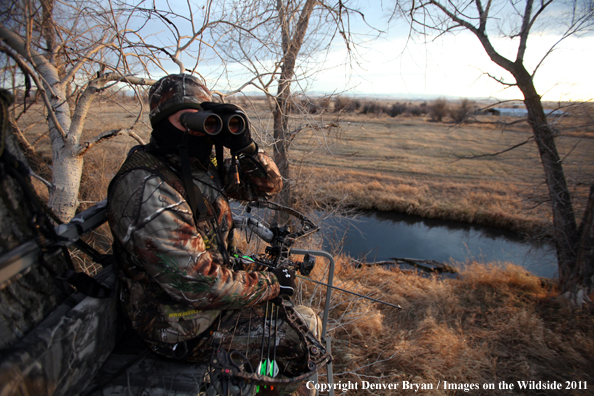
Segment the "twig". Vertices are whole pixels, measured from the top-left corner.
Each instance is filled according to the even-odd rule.
[[[499,155],[505,153],[522,146],[534,140],[534,137],[531,137],[526,140],[525,141],[520,143],[501,151],[494,153],[484,154],[473,156],[460,156],[456,155],[457,160],[466,159],[475,159],[487,157],[491,157]]]
[[[127,135],[131,137],[136,140],[139,144],[143,145],[146,143],[131,129],[116,129],[104,132],[83,144],[80,149],[77,153],[78,157],[84,155],[89,149],[103,141],[110,139],[119,135]]]

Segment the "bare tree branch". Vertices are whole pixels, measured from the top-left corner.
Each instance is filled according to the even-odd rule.
[[[519,143],[504,150],[494,153],[485,154],[470,156],[461,156],[455,155],[459,159],[457,160],[466,159],[477,159],[487,157],[492,157],[500,155],[507,152],[511,151],[528,143],[534,141],[534,137],[529,138],[523,142]]]
[[[124,135],[130,136],[135,140],[141,145],[147,144],[130,128],[124,129],[117,129],[106,131],[94,137],[93,139],[88,141],[83,144],[77,154],[77,155],[82,156],[90,149],[96,145],[117,136]]]
[[[54,112],[54,109],[46,93],[44,86],[35,72],[26,63],[22,61],[18,55],[13,53],[10,49],[0,43],[0,51],[4,52],[14,60],[18,64],[20,68],[28,74],[34,81],[48,110],[48,114],[54,124],[56,129],[64,140],[66,138],[66,134],[61,125],[58,121]],[[0,33],[1,35],[3,26],[0,26]]]
[[[517,86],[517,83],[508,83],[502,80],[504,79],[500,78],[499,78],[487,72],[483,72],[483,75],[487,75],[490,78],[494,80],[499,83],[508,87],[512,87]]]

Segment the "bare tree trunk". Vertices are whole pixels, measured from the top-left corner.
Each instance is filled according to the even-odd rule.
[[[541,98],[537,93],[534,86],[532,77],[525,68],[516,65],[512,71],[518,85],[524,96],[524,102],[528,111],[528,121],[532,128],[541,159],[548,188],[553,217],[554,234],[558,263],[560,288],[562,293],[572,302],[577,305],[582,305],[584,300],[592,290],[594,270],[593,228],[594,218],[594,183],[591,187],[583,219],[578,229],[567,181],[564,174],[563,165],[556,146],[555,139],[558,133],[548,122],[542,106]]]
[[[61,135],[52,120],[49,121],[50,135],[52,150],[52,183],[54,187],[50,191],[48,205],[63,222],[67,222],[75,215],[78,204],[78,194],[83,166],[83,158],[78,156],[77,152],[81,131],[72,131],[70,111],[65,91],[62,85],[55,84],[53,89],[54,95],[50,102],[55,110],[56,118],[62,129],[68,133],[65,137]]]
[[[274,160],[283,178],[283,188],[277,197],[280,204],[286,205],[290,205],[291,195],[290,174],[288,154],[289,144],[287,133],[288,122],[287,111],[287,103],[290,90],[290,82],[279,83],[278,94],[275,103],[275,109],[273,114],[274,120]]]
[[[76,146],[80,137],[80,132],[74,133],[70,132],[71,118],[70,111],[63,83],[60,81],[58,69],[47,60],[44,56],[29,49],[23,40],[4,26],[0,26],[0,36],[4,38],[5,42],[22,56],[31,59],[39,74],[43,79],[42,86],[37,86],[42,90],[41,95],[46,95],[48,111],[55,117],[48,117],[49,134],[51,142],[53,155],[53,182],[54,188],[50,190],[49,205],[61,220],[67,222],[74,216],[78,203],[78,189],[82,172],[82,159],[71,156],[76,152]],[[74,180],[77,176],[79,180]]]
[[[575,286],[575,277],[577,266],[577,254],[578,230],[569,190],[564,173],[563,166],[555,142],[556,132],[549,124],[543,109],[540,97],[535,90],[532,78],[528,72],[522,67],[515,67],[512,72],[520,89],[524,95],[524,102],[528,111],[528,121],[532,128],[541,159],[548,188],[553,215],[554,232],[559,268],[559,279],[563,292]]]
[[[411,21],[411,30],[423,33],[433,32],[438,36],[460,28],[467,29],[477,37],[486,53],[493,62],[513,75],[515,84],[485,73],[504,86],[517,86],[524,96],[524,102],[528,112],[528,118],[539,153],[546,180],[553,217],[553,236],[556,244],[561,292],[574,304],[581,306],[592,289],[594,270],[593,226],[594,218],[594,184],[591,190],[582,222],[578,228],[569,188],[564,173],[563,164],[556,146],[557,130],[548,123],[540,97],[535,88],[534,75],[544,60],[550,55],[560,42],[570,37],[592,31],[593,10],[590,4],[575,3],[567,4],[551,1],[524,0],[516,3],[510,8],[505,0],[483,2],[479,0],[468,2],[429,0],[423,2],[397,2],[396,12]],[[551,46],[531,73],[527,71],[524,62],[531,30],[546,20],[548,24],[558,24],[562,38],[553,40]],[[489,32],[514,41],[517,45],[515,59],[504,56],[495,49],[489,38]],[[488,29],[487,25],[493,21],[498,29]],[[505,24],[500,24],[500,20],[506,20]],[[555,6],[555,12],[549,12]]]
[[[83,167],[83,158],[73,154],[64,148],[54,148],[53,173],[52,183],[54,187],[50,192],[48,205],[62,221],[67,222],[75,215],[78,204],[78,195]]]
[[[83,155],[92,143],[81,144],[83,128],[88,112],[94,99],[103,88],[107,82],[115,80],[123,81],[133,84],[144,85],[151,84],[153,80],[131,77],[125,77],[118,73],[105,74],[89,81],[84,91],[81,95],[72,114],[70,108],[66,92],[67,80],[62,81],[59,76],[60,70],[40,54],[27,47],[23,39],[4,26],[0,24],[0,35],[8,45],[23,57],[30,58],[36,70],[29,72],[35,80],[49,114],[48,121],[49,133],[52,149],[52,187],[50,191],[48,205],[62,222],[68,222],[75,215],[78,204],[78,195],[83,167]],[[117,136],[117,132],[109,134],[109,137]],[[95,144],[102,139],[96,138],[92,144]],[[21,67],[27,67],[25,63],[20,63]],[[35,72],[39,74],[40,78],[35,78]]]
[[[533,77],[525,68],[523,62],[530,25],[529,22],[532,11],[532,1],[527,1],[523,28],[521,34],[521,43],[518,52],[517,59],[513,62],[500,55],[491,44],[485,32],[485,26],[483,22],[478,29],[456,17],[451,17],[473,32],[480,41],[492,61],[512,74],[518,87],[524,95],[524,102],[528,112],[528,120],[533,132],[543,167],[553,214],[554,238],[558,261],[559,275],[559,281],[562,293],[566,294],[572,300],[581,305],[581,298],[576,298],[577,294],[586,295],[591,291],[592,283],[591,277],[594,272],[594,258],[593,254],[587,254],[586,250],[591,251],[581,241],[592,241],[587,237],[591,232],[592,224],[588,225],[585,217],[579,230],[577,224],[569,190],[565,176],[562,162],[557,149],[555,139],[558,133],[548,122],[542,105],[541,98],[534,85]],[[590,199],[586,206],[591,207],[594,195],[590,193]]]
[[[283,58],[277,93],[275,100],[274,119],[274,134],[275,144],[274,159],[284,180],[283,190],[278,196],[280,203],[286,205],[291,205],[291,193],[290,174],[288,153],[291,139],[288,129],[288,104],[291,93],[291,84],[295,74],[295,68],[297,57],[302,46],[316,0],[307,0],[302,9],[297,23],[292,33],[289,18],[286,12],[286,4],[281,0],[277,0],[277,10],[281,27]]]
[[[594,280],[594,182],[590,187],[589,195],[582,221],[577,233],[579,237],[577,248],[577,254],[575,275],[577,279],[571,283],[578,285],[582,284],[586,292],[594,290]]]
[[[76,148],[80,134],[74,131],[70,131],[72,113],[64,83],[65,71],[56,49],[56,24],[53,18],[54,6],[54,0],[41,0],[43,10],[41,31],[47,45],[47,53],[46,58],[49,64],[55,69],[56,79],[55,84],[45,86],[46,92],[52,92],[51,101],[58,122],[67,135],[61,136],[53,122],[49,121],[51,143],[53,155],[53,174],[52,183],[54,187],[50,192],[48,204],[62,221],[67,222],[75,215],[78,204],[78,194],[82,172],[83,160],[76,153]]]

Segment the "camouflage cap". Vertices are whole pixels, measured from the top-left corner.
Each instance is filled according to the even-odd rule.
[[[200,104],[205,101],[211,101],[211,94],[207,87],[194,76],[187,74],[174,74],[162,78],[150,87],[149,94],[149,102],[150,108],[149,119],[153,127],[162,120],[182,109],[201,109]]]

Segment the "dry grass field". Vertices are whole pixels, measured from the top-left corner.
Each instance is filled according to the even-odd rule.
[[[336,381],[358,383],[359,391],[348,391],[346,395],[405,395],[416,394],[414,390],[402,390],[403,381],[420,385],[433,386],[432,390],[419,390],[418,394],[438,395],[500,395],[511,394],[534,395],[592,395],[594,376],[594,318],[591,313],[571,310],[560,304],[553,289],[542,285],[540,280],[519,267],[490,267],[479,264],[470,265],[463,271],[461,280],[452,281],[416,276],[401,272],[379,269],[353,269],[348,258],[340,257],[337,261],[338,285],[403,307],[402,311],[335,292],[332,312],[334,371]],[[558,381],[564,386],[562,391],[518,390],[518,381]],[[360,390],[364,381],[374,384],[400,384],[399,390],[378,389]],[[575,390],[565,389],[567,381],[586,381],[588,389]],[[515,391],[498,389],[502,381],[514,384]],[[444,381],[456,387],[444,389]],[[310,283],[302,282],[304,288],[312,288]]]
[[[461,158],[499,152],[524,141],[532,136],[527,123],[505,127],[495,123],[516,121],[493,116],[479,116],[477,122],[459,125],[448,122],[431,122],[425,117],[373,117],[357,115],[344,115],[341,131],[332,139],[327,139],[326,147],[310,145],[311,141],[320,140],[314,131],[298,136],[293,156],[295,163],[304,165],[293,174],[300,174],[302,182],[295,184],[301,195],[321,206],[340,204],[365,209],[390,210],[429,217],[492,225],[515,230],[528,230],[548,225],[550,212],[546,203],[547,193],[536,147],[534,141],[504,154],[473,159]],[[566,173],[579,212],[585,202],[588,187],[594,178],[594,137],[585,129],[581,135],[561,136],[558,140],[560,154],[564,161]]]
[[[564,394],[575,395],[594,394],[594,320],[591,312],[573,310],[562,305],[554,285],[547,284],[518,267],[467,266],[460,280],[446,280],[379,268],[355,269],[349,257],[341,256],[337,258],[335,285],[403,306],[402,311],[335,292],[331,306],[331,328],[335,381],[380,384],[409,382],[442,387],[423,393],[434,395]],[[327,112],[307,119],[295,114],[292,127],[297,128],[315,120],[322,126],[340,122],[340,128],[304,130],[295,140],[291,154],[294,190],[299,208],[353,207],[367,209],[392,210],[432,217],[495,225],[517,230],[531,230],[548,226],[549,216],[542,172],[533,142],[499,156],[468,160],[459,157],[501,151],[530,137],[530,132],[524,123],[501,128],[498,117],[482,115],[474,123],[455,125],[447,118],[444,123],[430,122],[428,116],[400,115],[396,117]],[[80,199],[84,207],[105,198],[107,186],[129,148],[137,143],[126,137],[118,137],[92,149],[87,155]],[[573,195],[581,197],[594,178],[594,133],[590,127],[572,128],[557,139]],[[586,381],[588,389],[553,392],[522,391],[443,389],[443,381],[461,386],[509,383],[520,381],[562,381]],[[88,124],[87,136],[110,129],[130,126],[137,115],[112,104],[98,103]],[[48,137],[42,137],[44,126],[33,122],[43,120],[43,112],[33,107],[19,123],[31,143],[37,139],[36,148],[47,156]],[[258,105],[250,110],[256,136],[268,152],[272,151],[265,134],[273,129],[271,119],[263,103],[251,98]],[[322,288],[301,280],[298,301],[320,308]],[[347,395],[374,395],[412,394],[415,390],[350,390]],[[148,140],[149,129],[145,124],[135,128],[143,139]],[[323,259],[311,276],[322,280]],[[574,127],[577,121],[568,118],[568,123]]]
[[[290,150],[292,187],[295,192],[295,205],[302,208],[326,208],[347,207],[407,213],[428,217],[491,225],[519,231],[527,231],[546,228],[551,222],[542,168],[534,141],[503,154],[472,159],[461,158],[501,152],[532,137],[528,123],[517,123],[518,119],[483,115],[459,125],[447,118],[442,122],[431,122],[429,115],[412,116],[407,113],[394,117],[349,111],[334,112],[331,105],[327,110],[313,115],[291,114],[291,129],[302,129],[293,142]],[[555,120],[561,132],[557,143],[579,217],[588,188],[594,177],[594,124],[573,112],[574,116]],[[85,157],[85,169],[80,201],[89,204],[105,198],[106,187],[130,148],[137,143],[129,137],[121,136],[110,140],[90,150]],[[84,137],[89,138],[103,131],[131,126],[136,119],[139,108],[134,102],[113,103],[97,102],[87,124]],[[260,98],[244,98],[237,101],[247,109],[254,125],[254,136],[270,154],[273,150],[271,144],[272,118],[265,101]],[[34,107],[25,114],[19,122],[27,137],[43,155],[49,156],[48,137],[44,136],[43,113],[39,107]],[[150,132],[146,108],[134,131],[147,142]]]

